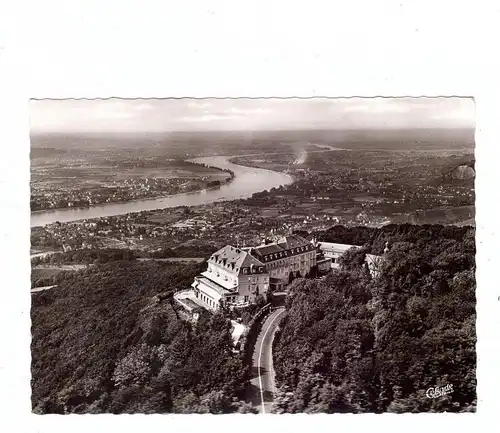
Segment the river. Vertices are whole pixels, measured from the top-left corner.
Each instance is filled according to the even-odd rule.
[[[192,162],[205,164],[223,169],[231,169],[236,177],[229,183],[223,185],[219,188],[179,194],[153,199],[146,199],[115,203],[108,203],[85,208],[66,208],[43,211],[36,211],[31,213],[31,227],[42,226],[57,222],[68,222],[85,219],[113,216],[136,212],[170,208],[180,206],[196,206],[215,202],[241,199],[251,197],[254,193],[292,183],[292,178],[287,174],[264,169],[243,166],[235,164],[229,161],[234,156],[215,156],[191,159]]]

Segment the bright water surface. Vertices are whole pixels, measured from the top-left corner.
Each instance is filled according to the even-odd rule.
[[[223,185],[217,189],[204,190],[196,192],[178,194],[161,198],[137,200],[119,203],[107,203],[85,208],[65,208],[52,210],[31,212],[31,227],[41,226],[57,222],[67,222],[85,219],[120,215],[130,213],[183,206],[195,206],[219,201],[234,200],[251,197],[254,193],[292,183],[292,178],[287,174],[264,169],[243,166],[234,164],[229,161],[232,157],[226,156],[216,156],[192,159],[193,162],[205,164],[223,169],[231,169],[236,176],[230,183]]]

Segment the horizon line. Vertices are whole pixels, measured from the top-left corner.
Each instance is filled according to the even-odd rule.
[[[360,128],[326,128],[282,129],[261,129],[257,130],[251,129],[199,129],[183,130],[179,129],[175,130],[149,131],[145,130],[139,131],[121,131],[119,130],[113,131],[54,131],[30,130],[30,134],[36,134],[40,135],[45,134],[71,135],[82,134],[96,135],[105,134],[122,134],[126,135],[139,134],[155,134],[178,133],[260,133],[267,132],[271,133],[286,132],[312,132],[361,131],[408,131],[431,130],[475,130],[475,125],[471,126],[463,126],[449,127],[445,126],[441,127],[437,126],[431,127],[409,127],[387,128],[380,127]]]

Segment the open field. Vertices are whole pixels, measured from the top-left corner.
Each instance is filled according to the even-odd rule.
[[[203,257],[173,257],[169,258],[139,258],[136,260],[141,261],[154,261],[171,263],[178,262],[191,262],[200,263],[204,261],[206,259]]]
[[[32,267],[31,273],[32,279],[43,278],[47,278],[52,277],[61,273],[62,272],[75,271],[85,269],[88,265],[76,264],[69,265],[40,265]]]
[[[62,270],[56,267],[46,268],[33,267],[31,271],[31,273],[32,279],[43,278],[48,278],[56,275],[62,272]]]

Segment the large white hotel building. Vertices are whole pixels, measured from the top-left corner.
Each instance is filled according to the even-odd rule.
[[[338,258],[351,248],[361,248],[356,246],[323,242],[310,242],[297,235],[290,235],[273,242],[264,242],[258,247],[240,248],[228,245],[213,253],[208,260],[207,270],[195,278],[190,290],[179,292],[175,295],[175,299],[190,310],[197,306],[201,306],[209,310],[215,311],[222,305],[232,307],[245,306],[255,302],[256,298],[260,295],[265,295],[269,290],[280,291],[295,278],[308,276],[312,269],[318,264],[318,270],[328,270],[339,267]],[[366,262],[373,276],[378,272],[381,256],[366,255]]]
[[[258,247],[240,248],[228,245],[214,253],[208,260],[208,268],[199,276],[195,278],[192,287],[196,303],[214,311],[222,304],[229,306],[243,306],[254,302],[256,297],[267,292],[271,287],[276,290],[282,289],[294,278],[306,276],[316,264],[316,248],[308,241],[297,235],[291,235],[274,242],[267,242]]]

